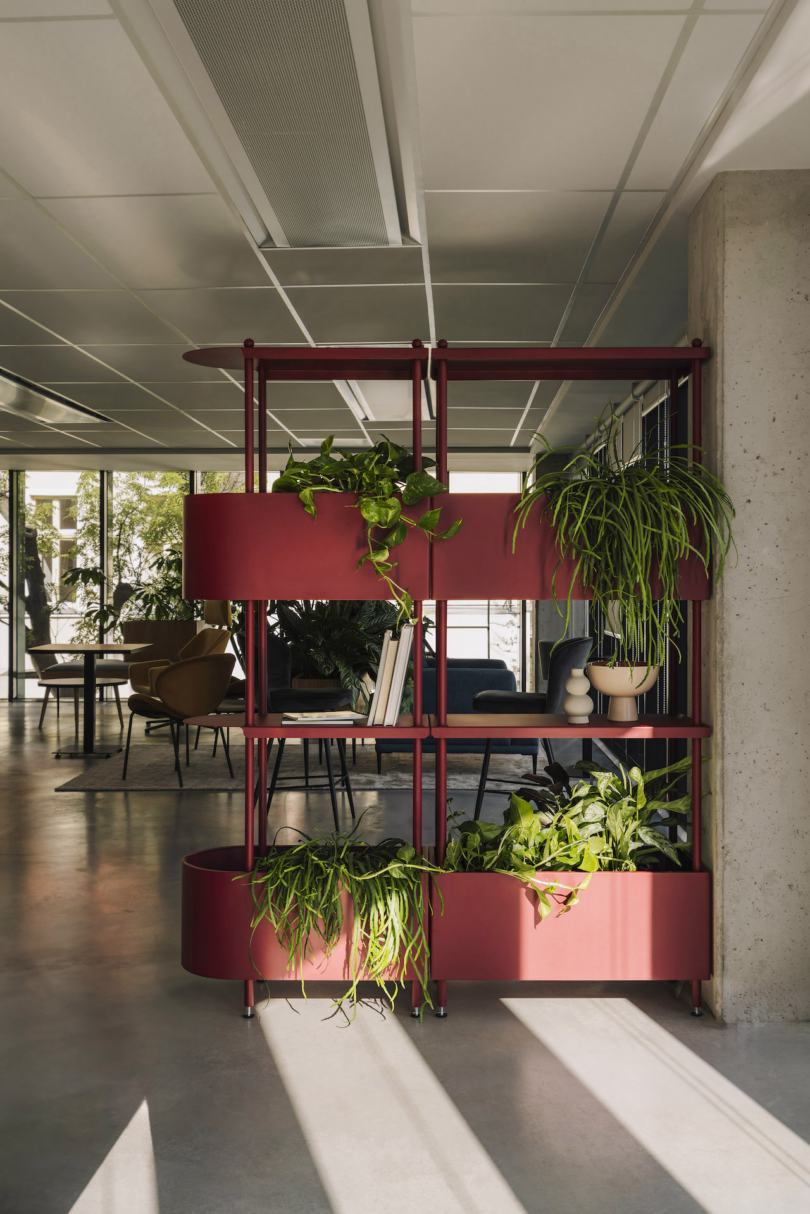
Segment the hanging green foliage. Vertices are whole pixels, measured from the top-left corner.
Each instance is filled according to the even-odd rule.
[[[675,644],[683,620],[678,595],[679,560],[688,556],[699,559],[717,584],[733,544],[731,525],[735,509],[721,482],[694,459],[697,449],[686,444],[662,450],[650,440],[636,448],[628,459],[620,457],[618,425],[609,425],[607,443],[597,454],[586,448],[558,451],[549,446],[535,463],[518,506],[513,546],[532,509],[537,504],[555,527],[559,559],[552,582],[552,594],[563,559],[572,557],[576,566],[566,596],[566,631],[569,624],[574,581],[590,592],[620,642],[609,664],[621,659],[638,662],[635,651],[640,638],[649,636],[650,643],[645,658],[648,668],[664,661],[668,636]],[[651,580],[656,571],[662,588],[657,601],[652,599]]]
[[[431,540],[452,538],[461,528],[461,519],[442,531],[437,531],[442,508],[427,509],[418,519],[406,515],[402,509],[447,492],[446,487],[425,469],[435,466],[435,461],[424,457],[422,470],[414,470],[413,455],[402,447],[384,438],[369,450],[358,452],[339,451],[332,454],[334,436],[329,436],[321,446],[320,455],[309,461],[296,461],[291,452],[283,474],[273,483],[272,492],[297,493],[306,511],[316,517],[315,493],[356,493],[355,507],[359,508],[365,523],[368,552],[358,561],[358,568],[369,561],[398,604],[400,624],[413,617],[413,601],[408,591],[390,576],[398,563],[391,559],[392,550],[405,540],[409,528],[419,528]]]
[[[402,839],[388,838],[377,844],[364,844],[356,835],[360,820],[351,833],[310,836],[298,831],[304,841],[287,848],[272,846],[265,857],[259,857],[250,878],[255,908],[251,924],[252,933],[267,919],[288,959],[288,970],[311,955],[313,944],[319,942],[329,956],[340,940],[344,925],[342,892],[348,893],[354,913],[349,957],[350,987],[336,1002],[356,1007],[360,980],[374,980],[391,1003],[411,966],[417,974],[427,1002],[432,1005],[427,991],[429,956],[425,875],[438,870]]]

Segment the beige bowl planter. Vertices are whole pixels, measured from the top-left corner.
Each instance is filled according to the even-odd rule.
[[[618,663],[611,668],[606,662],[595,662],[587,665],[587,675],[593,687],[601,693],[610,697],[610,702],[607,716],[610,721],[631,722],[638,720],[635,697],[644,694],[654,686],[661,667],[657,665],[649,667],[644,663],[633,665],[626,663]]]

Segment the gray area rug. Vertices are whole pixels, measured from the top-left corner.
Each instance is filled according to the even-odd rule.
[[[173,754],[166,734],[131,746],[127,780],[122,779],[124,752],[107,760],[95,759],[78,775],[58,787],[55,791],[129,791],[178,790],[179,786],[173,767]],[[235,778],[230,778],[221,744],[213,757],[211,735],[201,737],[199,749],[190,753],[190,765],[186,768],[184,750],[181,746],[184,787],[190,791],[241,791],[244,785],[244,749],[240,735],[233,733],[231,744],[231,758]],[[358,744],[356,765],[351,762],[351,744],[347,745],[350,778],[353,789],[361,790],[408,789],[412,788],[412,760],[410,754],[384,754],[382,775],[377,775],[375,746],[367,742],[365,746]],[[448,755],[448,788],[474,791],[479,785],[482,754]],[[530,756],[492,755],[487,789],[515,787],[500,781],[517,780],[532,769]],[[290,739],[285,749],[280,776],[299,776],[303,785],[303,753],[301,745]],[[423,789],[435,788],[434,754],[425,754],[423,761]],[[310,779],[326,781],[326,767],[317,763],[318,748],[310,743]],[[339,768],[337,750],[333,747],[333,763],[337,774]],[[270,757],[268,783],[275,760],[275,748]],[[538,756],[538,770],[542,773],[544,760],[542,753]]]

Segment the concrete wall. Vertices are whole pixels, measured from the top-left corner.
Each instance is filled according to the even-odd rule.
[[[715,879],[715,976],[704,992],[715,1013],[729,1022],[810,1020],[810,648],[807,629],[810,618],[810,183],[810,171],[720,173],[713,181],[690,218],[689,338],[699,337],[715,351],[704,377],[704,438],[708,466],[722,478],[737,509],[735,534],[739,552],[704,615],[705,718],[712,726],[704,850]]]

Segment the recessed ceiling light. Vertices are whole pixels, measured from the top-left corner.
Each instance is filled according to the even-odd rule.
[[[107,422],[111,419],[7,371],[0,371],[0,409],[31,421],[37,421],[55,426]]]

